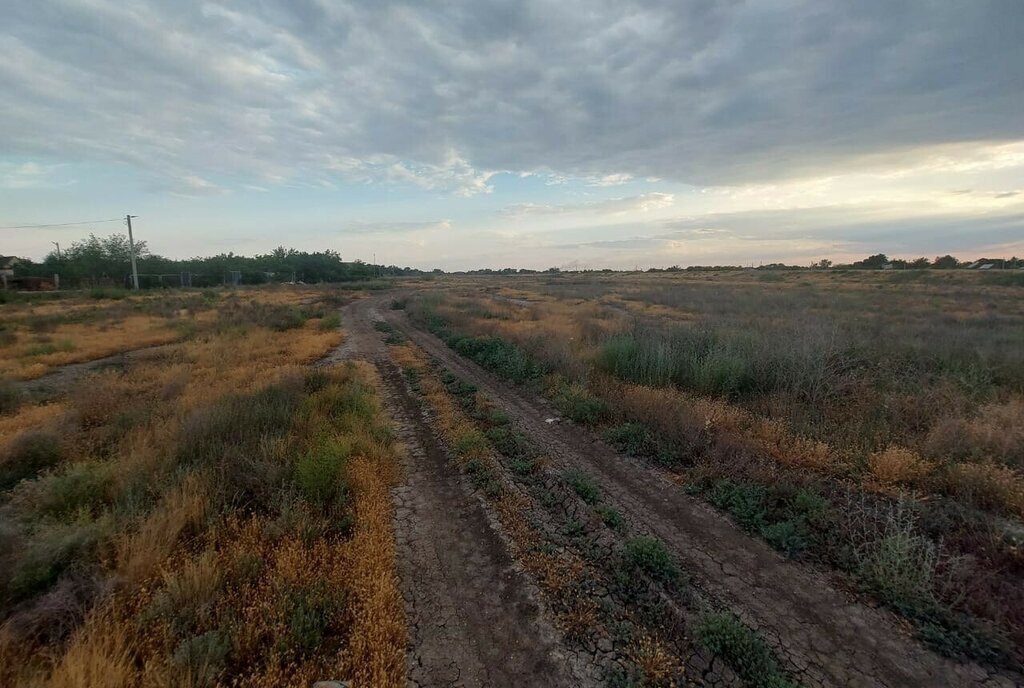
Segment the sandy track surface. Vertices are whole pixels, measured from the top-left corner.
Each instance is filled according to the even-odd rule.
[[[409,626],[410,645],[407,656],[409,685],[419,686],[575,686],[593,683],[572,669],[557,634],[545,616],[536,589],[511,558],[500,535],[478,498],[466,488],[457,469],[449,463],[447,456],[371,323],[380,318],[371,299],[347,305],[342,314],[346,340],[322,365],[359,357],[373,362],[382,375],[384,400],[405,449],[402,484],[394,491],[396,539],[400,580]]]
[[[793,675],[805,685],[850,686],[1017,686],[1020,678],[995,674],[975,664],[959,664],[927,650],[904,631],[893,614],[860,604],[832,584],[827,575],[786,559],[668,480],[664,473],[638,461],[621,456],[586,429],[547,421],[553,414],[548,404],[510,385],[457,354],[436,337],[409,324],[403,312],[384,311],[386,319],[453,373],[476,385],[509,415],[515,426],[545,448],[558,465],[588,472],[635,530],[660,538],[693,578],[693,584],[713,600],[729,607],[767,639]],[[377,296],[350,310],[348,322],[363,317],[390,297]]]

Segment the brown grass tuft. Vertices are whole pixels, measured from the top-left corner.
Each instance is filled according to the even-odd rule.
[[[180,536],[189,529],[198,526],[206,513],[207,505],[206,489],[203,480],[194,474],[189,474],[176,490],[172,491],[149,517],[145,519],[137,531],[125,535],[116,543],[117,555],[117,571],[128,583],[139,583],[156,571],[165,561],[176,545]]]
[[[871,454],[868,461],[871,477],[882,485],[888,486],[899,485],[914,485],[919,483],[930,473],[932,466],[915,452],[905,448],[893,446],[882,451]]]

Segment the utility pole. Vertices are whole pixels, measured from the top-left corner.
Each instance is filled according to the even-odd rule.
[[[60,246],[59,242],[52,241],[51,243],[53,243],[56,247],[57,257],[59,263],[61,259],[61,255]]]
[[[126,216],[128,231],[130,254],[132,273],[132,282],[134,290],[139,290],[139,285],[136,258],[132,229],[131,219],[138,216],[131,216],[130,214]]]

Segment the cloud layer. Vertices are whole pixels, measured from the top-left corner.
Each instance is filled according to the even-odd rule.
[[[416,2],[338,2],[331,0],[176,2],[93,0],[6,2],[0,10],[0,153],[13,156],[123,163],[146,174],[154,184],[184,194],[217,194],[223,185],[382,181],[471,195],[489,192],[494,173],[506,171],[582,177],[600,184],[650,177],[700,185],[762,182],[867,164],[882,154],[929,155],[930,147],[960,142],[1024,139],[1024,5],[1018,0],[980,0],[976,2],[795,0],[762,2],[571,0]]]

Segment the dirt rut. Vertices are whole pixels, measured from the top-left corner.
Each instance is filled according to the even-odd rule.
[[[711,598],[729,607],[768,640],[790,671],[805,685],[850,686],[1012,686],[1018,681],[973,664],[959,664],[927,650],[902,630],[893,614],[858,603],[832,585],[827,575],[786,560],[764,543],[749,536],[717,512],[683,492],[660,471],[620,455],[583,428],[546,422],[553,414],[544,401],[532,398],[451,351],[441,340],[410,325],[403,313],[389,312],[385,316],[417,345],[460,377],[475,384],[507,412],[518,429],[546,447],[551,458],[561,466],[585,471],[595,478],[609,501],[617,506],[629,520],[663,541],[694,578],[694,584]]]
[[[373,361],[384,380],[383,397],[405,448],[402,485],[394,491],[396,537],[400,582],[409,622],[410,645],[407,656],[409,685],[423,686],[574,686],[589,683],[572,675],[553,626],[546,620],[537,594],[524,573],[515,565],[477,498],[469,493],[433,432],[371,323],[379,317],[368,300],[349,305],[342,314],[347,341],[321,364],[336,363],[352,357]]]

